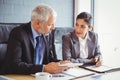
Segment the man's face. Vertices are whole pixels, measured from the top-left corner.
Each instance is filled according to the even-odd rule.
[[[41,27],[42,33],[47,35],[48,34],[53,30],[55,29],[54,25],[55,21],[55,17],[53,16],[51,16],[46,23],[45,21]]]
[[[38,34],[43,34],[48,35],[51,31],[55,29],[54,25],[55,21],[55,17],[54,16],[50,16],[52,17],[49,17],[48,21],[44,22],[40,22],[40,20],[38,25],[37,23],[37,27],[36,25],[35,29]]]
[[[89,29],[89,28],[86,22],[82,19],[77,19],[76,22],[76,24],[74,28],[75,30],[75,34],[79,37],[84,38]]]

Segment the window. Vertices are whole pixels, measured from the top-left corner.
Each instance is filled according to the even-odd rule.
[[[82,12],[86,12],[91,13],[91,0],[75,0],[75,8],[74,13],[75,11],[74,15],[75,13],[74,20],[75,21],[77,15]]]

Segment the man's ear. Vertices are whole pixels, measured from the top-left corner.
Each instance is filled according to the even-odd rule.
[[[39,27],[41,23],[39,20],[35,20],[34,22],[34,26],[35,26]]]

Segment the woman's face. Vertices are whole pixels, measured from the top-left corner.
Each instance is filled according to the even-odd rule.
[[[84,39],[86,35],[86,34],[89,30],[89,28],[87,24],[84,20],[85,19],[77,19],[76,21],[75,28],[74,26],[75,33],[77,37],[80,37]]]

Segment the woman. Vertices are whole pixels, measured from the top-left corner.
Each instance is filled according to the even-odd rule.
[[[74,31],[68,34],[63,36],[62,39],[62,48],[63,52],[62,50],[63,58],[65,60],[70,60],[71,62],[75,62],[87,64],[89,63],[96,64],[96,66],[100,66],[101,64],[101,53],[99,49],[98,41],[98,37],[97,34],[91,31],[90,32],[91,26],[91,20],[92,18],[90,14],[86,12],[83,12],[79,14],[76,19],[76,23],[74,29]]]

